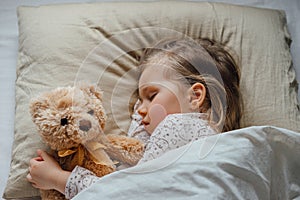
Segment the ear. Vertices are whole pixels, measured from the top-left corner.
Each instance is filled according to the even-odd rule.
[[[205,86],[201,83],[198,82],[194,84],[189,88],[190,109],[192,109],[194,111],[199,111],[204,102],[206,95],[206,90]]]
[[[90,92],[94,94],[101,102],[102,100],[102,92],[99,87],[98,87],[95,85],[91,85],[89,89],[90,89]]]
[[[30,113],[33,119],[38,118],[36,117],[40,117],[41,113],[41,111],[45,110],[49,107],[49,103],[48,99],[42,96],[39,97],[34,99],[33,98],[30,102]]]
[[[81,82],[77,85],[79,85],[80,89],[84,91],[90,96],[94,96],[101,101],[102,101],[102,92],[98,86],[97,88],[97,85],[90,84],[83,82]]]

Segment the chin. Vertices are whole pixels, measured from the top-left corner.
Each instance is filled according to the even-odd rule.
[[[152,134],[155,128],[153,128],[148,125],[146,126],[145,127],[146,132],[150,135]]]

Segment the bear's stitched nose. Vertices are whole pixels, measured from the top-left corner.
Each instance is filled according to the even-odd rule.
[[[82,119],[84,120],[80,120],[79,122],[79,126],[80,130],[84,131],[88,131],[91,127],[91,122],[88,120]]]
[[[62,118],[61,121],[61,125],[64,126],[68,124],[68,119],[66,118]]]

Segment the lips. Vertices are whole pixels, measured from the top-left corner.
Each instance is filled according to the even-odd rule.
[[[142,124],[145,126],[149,125],[150,123],[146,121],[142,120]]]
[[[142,120],[144,121],[140,122],[143,124],[144,128],[145,131],[150,135],[151,135],[153,131],[150,125],[150,122]]]

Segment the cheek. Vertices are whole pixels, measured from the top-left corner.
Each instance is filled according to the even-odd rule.
[[[179,102],[178,97],[174,94],[170,92],[166,93],[165,93],[162,95],[157,97],[152,103],[152,105],[158,104],[162,106],[165,110],[167,114],[180,113],[181,111],[180,103]]]
[[[155,127],[167,116],[167,112],[165,108],[162,105],[158,104],[154,104],[149,110],[149,117],[151,121],[151,125]]]

